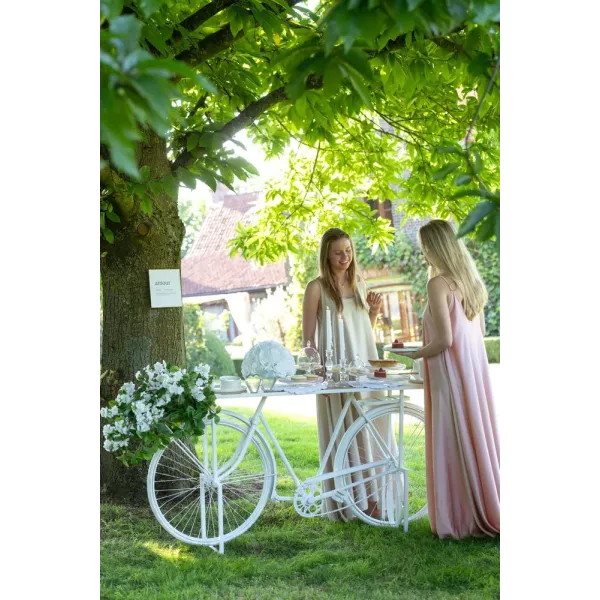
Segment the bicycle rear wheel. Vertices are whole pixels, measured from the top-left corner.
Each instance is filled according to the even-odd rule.
[[[396,497],[401,492],[402,472],[393,465],[392,461],[382,467],[372,468],[372,463],[385,457],[377,447],[372,435],[367,428],[367,421],[362,417],[356,420],[341,440],[334,462],[334,471],[339,472],[349,468],[365,466],[353,472],[335,477],[336,490],[340,490],[345,497],[349,508],[355,516],[372,525],[385,526],[395,525],[397,508]],[[424,412],[420,407],[405,402],[404,413],[404,466],[408,471],[409,491],[408,506],[409,522],[424,517],[427,513],[425,454]],[[399,412],[397,405],[388,405],[368,411],[367,416],[380,433],[387,432],[387,454],[396,455],[396,442],[389,442],[392,435],[394,440],[398,440]]]
[[[241,421],[221,420],[218,425],[207,424],[204,435],[195,439],[191,445],[175,440],[154,455],[150,464],[147,479],[147,490],[151,508],[159,523],[174,537],[188,544],[212,546],[229,541],[247,531],[258,518],[271,495],[275,481],[275,471],[274,462],[263,438],[256,432],[251,438],[247,451],[235,469],[224,476],[224,465],[232,465],[234,454],[247,432],[247,426]],[[222,497],[222,524],[223,538],[219,537],[219,497],[220,493]],[[214,471],[213,446],[216,450],[217,478]]]

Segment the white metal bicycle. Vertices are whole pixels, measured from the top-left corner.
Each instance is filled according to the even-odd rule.
[[[402,527],[407,531],[409,522],[427,514],[425,486],[424,414],[422,408],[404,401],[404,390],[422,387],[417,384],[393,386],[383,397],[373,398],[373,390],[368,388],[340,388],[324,390],[326,394],[370,392],[372,396],[363,401],[352,395],[341,413],[316,476],[303,481],[299,479],[262,413],[267,397],[285,395],[280,392],[245,394],[237,396],[261,398],[251,419],[224,409],[218,424],[208,420],[204,435],[189,445],[176,439],[153,456],[147,476],[147,490],[151,508],[159,523],[174,537],[189,544],[206,545],[223,554],[225,543],[244,533],[257,521],[268,500],[292,501],[295,509],[302,517],[313,517],[327,514],[326,499],[335,501],[336,510],[343,510],[372,525]],[[293,496],[280,496],[277,492],[277,468],[274,448],[297,488]],[[347,412],[355,409],[355,420],[343,435],[335,453],[332,472],[325,473],[326,465],[340,434]],[[263,426],[272,447],[258,426]],[[407,485],[411,471],[411,490]]]

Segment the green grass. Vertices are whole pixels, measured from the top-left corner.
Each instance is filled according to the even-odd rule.
[[[427,518],[412,524],[407,534],[395,529],[371,527],[360,522],[338,523],[322,518],[305,519],[299,516],[289,504],[269,503],[256,524],[245,534],[226,544],[224,557],[207,548],[188,546],[175,540],[158,525],[149,509],[105,504],[101,506],[101,597],[108,600],[195,600],[204,598],[268,600],[318,598],[344,599],[369,597],[375,599],[476,599],[499,598],[499,539],[439,540],[432,536]],[[274,431],[301,479],[314,475],[318,467],[318,449],[315,422],[307,418],[291,418],[264,411]],[[293,480],[281,472],[282,465],[278,464],[282,485],[278,486],[280,494],[293,491]],[[250,411],[241,409],[237,412],[249,415]]]
[[[488,363],[500,363],[500,337],[491,337],[489,338],[485,338],[485,345],[488,358]]]

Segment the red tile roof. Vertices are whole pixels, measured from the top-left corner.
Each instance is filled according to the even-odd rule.
[[[184,297],[219,294],[240,291],[248,291],[277,286],[288,282],[284,261],[263,266],[247,261],[238,255],[231,259],[226,243],[234,237],[237,224],[240,220],[244,223],[250,222],[256,211],[256,203],[260,196],[259,192],[223,196],[209,211],[190,251],[182,261],[182,291]]]

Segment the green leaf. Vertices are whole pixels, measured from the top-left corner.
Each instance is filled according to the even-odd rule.
[[[166,43],[160,30],[152,23],[148,22],[144,26],[142,34],[162,55],[167,55],[169,51]]]
[[[499,0],[495,0],[491,2],[488,0],[473,0],[473,22],[484,25],[490,22],[496,23],[500,21],[500,5]]]
[[[458,162],[452,162],[437,170],[433,173],[431,178],[434,182],[445,178],[449,174],[460,166]]]
[[[101,11],[101,15],[106,19],[110,20],[120,15],[122,11],[123,7],[123,0],[101,0],[100,5]]]
[[[160,8],[160,5],[164,3],[164,0],[138,0],[137,4],[140,7],[141,11],[146,18],[150,17],[153,14]]]
[[[424,0],[407,0],[407,4],[409,12],[410,11],[412,11],[423,3]]]
[[[349,79],[352,86],[365,105],[369,108],[372,108],[369,90],[364,84],[361,79],[361,75],[347,63],[342,66],[340,64],[340,69],[346,74]]]
[[[474,158],[473,165],[473,170],[476,175],[480,173],[482,171],[483,165],[480,153],[475,149],[474,148],[471,152],[471,153]]]
[[[460,226],[457,235],[459,238],[464,236],[470,232],[488,215],[492,212],[498,210],[497,205],[490,201],[484,201],[477,204]]]
[[[178,60],[162,58],[158,59],[152,59],[140,62],[137,67],[140,72],[150,75],[166,78],[170,78],[176,75],[188,78],[197,83],[204,89],[214,94],[218,93],[217,88],[204,76],[200,74],[183,62]]]
[[[102,229],[102,233],[104,238],[107,242],[112,244],[114,241],[114,235],[112,231],[108,228],[106,228],[106,227]]]
[[[488,54],[482,53],[477,53],[470,62],[468,68],[468,72],[473,75],[476,76],[487,74],[489,68],[491,64],[491,58]]]
[[[187,187],[193,190],[196,186],[196,177],[188,170],[180,166],[177,172],[178,176],[181,182]]]
[[[179,184],[176,178],[171,175],[165,175],[162,179],[163,188],[170,198],[177,199],[178,195]]]
[[[146,165],[141,168],[140,169],[140,177],[141,181],[146,181],[150,176],[150,167]]]
[[[496,219],[500,220],[499,219],[499,214],[496,210],[484,218],[479,227],[477,231],[476,238],[480,241],[484,241],[490,238],[494,235],[495,231]]]
[[[151,215],[152,215],[152,201],[150,197],[148,196],[144,196],[141,200],[140,204],[140,208],[144,214]]]
[[[197,178],[199,179],[209,187],[210,187],[213,192],[216,191],[217,186],[217,182],[214,176],[210,172],[205,169],[199,168],[201,169],[197,169],[198,173],[197,174]]]
[[[120,218],[119,215],[113,212],[108,212],[107,211],[106,216],[110,221],[115,222],[120,222]]]
[[[371,69],[367,55],[359,49],[352,49],[345,55],[345,62],[349,64],[367,81],[373,81],[373,73]]]
[[[187,150],[189,152],[190,152],[196,148],[198,144],[199,139],[199,135],[195,133],[192,133],[192,134],[188,136],[186,144]]]
[[[110,21],[109,30],[113,35],[112,41],[117,50],[118,54],[123,58],[128,54],[136,50],[138,41],[139,40],[143,24],[132,15],[126,15],[117,17]]]
[[[328,63],[324,73],[323,91],[324,97],[329,97],[335,94],[339,91],[343,77],[338,64],[332,60]]]
[[[462,148],[459,145],[455,144],[449,144],[445,146],[440,146],[436,148],[437,152],[444,153],[448,153],[463,154],[464,152]]]
[[[465,197],[478,197],[485,198],[493,202],[498,206],[499,202],[499,197],[495,194],[486,190],[476,189],[468,189],[457,192],[450,197],[452,200],[459,199]]]
[[[454,185],[457,186],[461,186],[467,184],[471,182],[473,178],[470,174],[469,174],[464,173],[457,175],[454,181]]]

